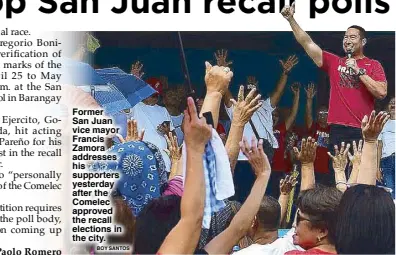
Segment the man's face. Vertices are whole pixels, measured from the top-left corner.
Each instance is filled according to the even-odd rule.
[[[322,107],[318,109],[317,118],[318,124],[323,127],[327,126],[328,110],[327,108],[323,107]]]
[[[165,92],[163,97],[163,101],[166,107],[167,106],[179,106],[181,102],[181,98],[178,97],[178,94],[176,89],[172,89]]]
[[[152,105],[150,106],[157,104],[159,99],[159,98],[158,94],[155,94],[153,95],[148,98],[144,100],[143,99],[143,103],[147,105]]]
[[[359,30],[354,28],[349,28],[345,33],[343,41],[343,48],[345,52],[349,51],[350,50],[353,52],[358,52],[362,49],[363,45],[362,44],[362,40],[365,38],[361,38]]]

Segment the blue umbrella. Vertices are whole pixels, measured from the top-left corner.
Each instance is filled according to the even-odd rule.
[[[115,86],[111,84],[105,85],[82,86],[80,87],[87,92],[91,92],[91,94],[98,103],[105,111],[105,113],[111,115],[119,112],[125,109],[133,108],[132,106],[127,100],[124,96]]]
[[[60,81],[60,83],[73,85],[77,86],[96,85],[107,85],[108,82],[102,79],[94,69],[89,64],[71,59],[66,59],[66,58],[62,60],[62,75]]]
[[[113,68],[97,69],[96,71],[102,79],[109,83],[114,85],[125,97],[132,107],[147,98],[156,93],[156,91],[149,85],[145,82],[139,78],[131,74],[126,73],[118,68],[115,67]]]
[[[82,62],[76,61],[72,59],[63,59],[62,64],[62,74],[60,82],[66,84],[72,84],[79,87],[83,90],[91,94],[98,103],[104,109],[107,114],[112,114],[120,111],[124,109],[128,109],[132,107],[130,103],[126,99],[120,91],[113,85],[104,80],[100,76],[89,64]]]

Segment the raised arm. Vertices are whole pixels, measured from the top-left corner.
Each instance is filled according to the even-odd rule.
[[[216,129],[218,122],[219,114],[221,99],[228,89],[231,80],[233,76],[233,72],[228,67],[216,66],[212,66],[209,62],[205,62],[206,67],[205,82],[207,91],[201,111],[200,115],[206,112],[212,112],[214,126]]]
[[[258,102],[262,95],[257,95],[254,99],[253,96],[256,90],[254,89],[250,92],[244,100],[244,86],[240,86],[238,97],[238,102],[231,98],[231,101],[234,105],[233,117],[229,134],[225,147],[227,151],[230,162],[232,174],[233,173],[236,165],[240,149],[239,143],[242,141],[243,132],[245,124],[250,120],[254,112],[261,107],[262,103]]]
[[[313,112],[312,114],[313,108],[313,99],[316,93],[315,86],[313,83],[311,83],[305,88],[307,100],[306,105],[305,118],[306,126],[308,130],[311,129],[313,121]]]
[[[280,222],[284,222],[283,221],[286,215],[288,204],[290,193],[293,188],[297,183],[297,181],[296,177],[289,175],[280,181],[280,195],[278,201],[280,205],[281,209],[281,217]]]
[[[185,137],[187,164],[184,191],[181,202],[181,217],[178,223],[170,232],[165,239],[157,253],[160,254],[190,254],[195,251],[200,235],[204,210],[205,192],[205,185],[203,169],[203,163],[202,158],[206,144],[210,139],[212,131],[212,127],[206,124],[206,118],[198,118],[196,107],[192,98],[188,98],[188,110],[185,111],[184,131]]]
[[[285,6],[281,12],[284,17],[289,23],[293,31],[293,33],[298,43],[303,47],[306,52],[315,63],[318,67],[322,67],[323,63],[322,54],[322,50],[318,45],[314,43],[310,36],[303,30],[301,28],[294,18],[295,8],[295,2],[293,2],[292,6]]]
[[[285,62],[283,60],[279,60],[281,65],[283,69],[282,73],[270,98],[270,101],[273,108],[274,108],[278,105],[279,101],[283,94],[286,83],[287,83],[288,75],[293,68],[298,62],[298,58],[294,55],[289,57],[288,58]]]
[[[252,140],[251,146],[248,145],[247,141],[241,142],[241,149],[249,161],[256,175],[256,180],[247,199],[238,212],[232,220],[228,228],[226,229],[212,240],[205,246],[205,251],[209,254],[229,254],[233,247],[242,237],[246,235],[258,211],[267,186],[271,171],[271,169],[269,161],[263,150],[263,143],[260,139],[258,146],[257,146],[255,137]]]
[[[377,139],[385,124],[389,120],[389,115],[385,112],[381,112],[376,115],[374,110],[369,117],[365,116],[362,121],[362,130],[364,141],[362,152],[361,164],[360,169],[358,175],[357,182],[361,184],[376,185],[377,163]]]
[[[301,162],[301,185],[300,190],[306,190],[314,187],[315,183],[314,168],[314,163],[316,156],[316,152],[317,144],[313,138],[308,137],[308,139],[302,138],[301,152],[295,147],[293,148],[294,152],[295,158]]]
[[[179,162],[181,158],[182,152],[182,148],[178,144],[177,140],[177,136],[173,135],[170,131],[169,134],[165,136],[167,142],[168,148],[168,149],[164,151],[166,152],[171,160],[171,168],[169,178],[169,180],[171,180],[176,176],[180,175],[179,176],[183,174],[182,168],[180,166]]]
[[[292,107],[291,112],[287,118],[285,122],[286,130],[289,130],[290,128],[293,124],[296,118],[298,110],[299,105],[300,89],[300,84],[298,83],[294,83],[291,88],[292,91],[294,96],[293,99],[293,103]]]

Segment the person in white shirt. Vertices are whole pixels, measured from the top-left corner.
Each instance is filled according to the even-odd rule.
[[[288,75],[293,68],[298,62],[298,58],[295,56],[291,56],[285,61],[279,60],[283,69],[279,80],[271,96],[264,100],[261,100],[261,107],[255,112],[251,118],[254,127],[249,123],[246,124],[244,130],[243,135],[249,142],[254,136],[258,139],[263,139],[264,150],[271,163],[274,154],[274,150],[279,147],[276,137],[274,136],[272,115],[282,96],[288,79]],[[236,167],[235,176],[236,199],[242,202],[245,200],[252,185],[254,179],[251,173],[247,174],[244,170],[242,175],[238,173],[246,168],[250,168],[246,161],[247,160],[243,153],[239,153],[238,162]],[[225,95],[224,101],[226,108],[226,110],[231,120],[233,115],[233,106],[230,100],[233,98],[231,92],[228,90]],[[258,83],[254,77],[248,77],[248,82],[246,95],[253,89],[257,90],[255,96],[258,94]],[[219,65],[227,64],[226,55],[218,55],[217,53],[216,57]],[[276,175],[271,175],[269,186],[270,187],[279,183],[279,179]],[[266,195],[271,195],[271,188],[268,188]]]
[[[157,92],[157,93],[141,102],[137,104],[131,109],[129,114],[132,118],[136,120],[138,124],[138,130],[144,129],[145,133],[144,134],[143,140],[151,143],[157,146],[160,150],[164,160],[166,167],[166,171],[170,172],[171,162],[169,157],[165,151],[167,148],[167,144],[165,134],[167,135],[174,130],[171,118],[166,108],[158,105],[159,95],[162,94],[162,85],[159,79],[153,78],[149,78],[146,82],[154,88]]]
[[[293,243],[293,236],[295,232],[294,227],[290,230],[282,237],[278,237],[278,230],[287,212],[287,205],[291,189],[296,185],[296,179],[289,176],[283,180],[280,184],[281,195],[278,201],[274,198],[269,196],[264,196],[261,202],[259,210],[248,233],[248,235],[253,242],[253,244],[233,254],[241,255],[254,254],[277,254],[282,255],[286,252],[293,250],[297,250],[304,251],[301,247]]]
[[[273,92],[270,97],[262,101],[261,99],[262,105],[253,115],[251,119],[254,127],[249,123],[245,125],[244,133],[243,136],[247,138],[249,142],[255,134],[254,129],[256,130],[259,137],[269,143],[265,147],[265,152],[271,162],[275,147],[278,148],[277,140],[273,133],[273,123],[272,114],[277,106],[284,91],[286,83],[287,83],[288,75],[292,69],[298,62],[297,57],[291,56],[284,62],[280,60],[283,70],[279,80]],[[230,91],[228,91],[225,96],[225,103],[227,112],[231,120],[232,120],[233,107],[230,99],[232,99],[232,95]],[[246,96],[252,89],[256,89],[258,95],[258,83],[254,77],[248,77],[248,82]],[[240,154],[238,160],[246,160],[242,152]]]
[[[390,115],[390,119],[388,120],[378,138],[379,142],[378,151],[379,156],[381,173],[378,175],[382,175],[382,179],[385,186],[392,189],[392,195],[395,200],[395,139],[395,129],[396,125],[395,116],[395,99],[393,96],[390,100],[387,106],[387,111]]]

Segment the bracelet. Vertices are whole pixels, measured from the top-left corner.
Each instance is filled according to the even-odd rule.
[[[349,186],[349,184],[345,182],[341,181],[339,181],[336,183],[336,187],[338,184],[343,184],[347,186],[348,188]]]

